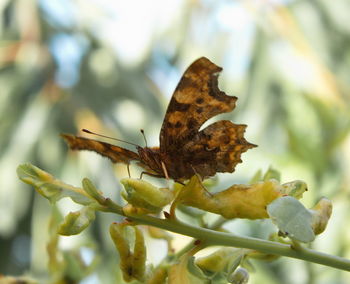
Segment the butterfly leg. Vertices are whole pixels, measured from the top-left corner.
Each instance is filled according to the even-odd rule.
[[[165,165],[163,161],[161,161],[161,164],[164,175],[166,178],[167,183],[167,187],[170,188],[169,180],[169,176]]]
[[[213,195],[205,188],[206,187],[202,184],[202,180],[203,181],[201,177],[197,172],[195,168],[190,164],[190,165],[194,172],[194,174],[198,176],[201,181],[201,185],[204,190],[211,196]]]
[[[169,179],[169,178],[167,170],[165,165],[163,161],[161,161],[161,164],[164,175],[165,176],[168,181]]]
[[[127,169],[129,178],[131,178],[130,169],[130,165],[129,162],[127,165]]]

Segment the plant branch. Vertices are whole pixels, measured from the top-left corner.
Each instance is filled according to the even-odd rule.
[[[84,190],[71,186],[59,181],[49,174],[38,168],[29,164],[25,164],[18,167],[17,172],[20,179],[25,182],[34,186],[38,192],[44,196],[52,202],[55,202],[64,197],[69,197],[78,204],[93,206],[97,210],[122,215],[139,224],[150,225],[158,228],[188,236],[201,241],[201,246],[228,246],[255,250],[263,253],[281,256],[285,256],[328,266],[343,270],[350,271],[350,260],[336,256],[327,254],[303,247],[298,244],[294,244],[290,245],[266,240],[249,237],[242,237],[229,233],[214,231],[214,227],[220,226],[226,221],[222,218],[209,229],[200,227],[195,227],[173,218],[169,219],[161,219],[147,215],[136,214],[138,211],[126,211],[120,206],[108,198],[104,198],[88,179],[83,179],[83,186]],[[191,246],[189,245],[180,251],[183,251]]]
[[[228,246],[240,248],[252,249],[263,253],[289,257],[324,265],[335,268],[350,271],[350,260],[309,249],[303,247],[297,250],[290,245],[270,241],[251,237],[242,237],[229,233],[225,233],[203,228],[192,226],[176,220],[176,221],[169,219],[160,219],[155,217],[144,215],[137,216],[127,216],[128,218],[141,224],[153,226],[176,233],[189,236],[202,241],[205,246],[209,246],[213,245],[218,246]],[[110,208],[105,211],[107,211],[120,214],[120,211]]]

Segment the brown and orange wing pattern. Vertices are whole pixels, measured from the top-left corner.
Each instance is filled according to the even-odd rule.
[[[191,64],[182,77],[174,93],[167,110],[162,127],[160,135],[160,153],[170,176],[176,179],[189,179],[195,172],[204,177],[214,176],[217,172],[233,172],[235,167],[241,160],[240,158],[242,153],[255,146],[247,142],[243,136],[246,125],[236,125],[229,121],[219,121],[210,125],[201,131],[199,131],[200,127],[209,119],[219,114],[232,111],[235,107],[236,97],[227,95],[218,89],[218,75],[222,68],[217,66],[206,58],[202,57]]]
[[[223,69],[216,65],[203,56],[197,60],[188,67],[175,90],[168,107],[166,113],[160,133],[160,152],[170,154],[176,151],[181,147],[197,133],[205,121],[218,114],[232,111],[235,107],[236,97],[226,95],[226,94],[218,89],[218,75]]]
[[[219,114],[232,111],[235,107],[237,97],[229,96],[218,89],[218,75],[222,68],[214,64],[203,56],[190,65],[182,77],[171,99],[164,119],[160,134],[160,148],[137,147],[138,153],[103,142],[67,134],[62,135],[73,150],[88,150],[96,152],[110,159],[115,163],[123,163],[128,164],[135,159],[140,166],[160,176],[168,176],[177,181],[189,179],[193,174],[197,173],[203,177],[213,176],[217,172],[233,172],[236,165],[241,162],[241,154],[251,148],[256,146],[246,141],[243,136],[246,126],[233,124],[232,122],[223,120],[212,124],[200,131],[200,127],[209,119]]]
[[[237,164],[242,162],[241,158],[241,154],[251,148],[257,147],[256,145],[249,143],[244,137],[246,125],[233,124],[231,121],[223,120],[212,124],[200,131],[193,140],[184,145],[184,152],[188,154],[185,157],[186,162],[192,164],[195,171],[199,173],[204,177],[214,176],[216,172],[233,172]]]
[[[95,152],[101,155],[110,159],[114,163],[120,163],[129,164],[130,162],[135,160],[138,161],[141,166],[148,167],[140,163],[140,158],[138,154],[134,152],[118,146],[95,140],[76,136],[68,134],[61,134],[61,135],[69,145],[70,149],[75,150],[86,150]]]

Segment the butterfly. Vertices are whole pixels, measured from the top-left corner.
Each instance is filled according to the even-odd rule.
[[[256,145],[247,142],[244,137],[244,133],[247,126],[242,124],[235,124],[228,120],[221,120],[213,123],[201,130],[201,126],[209,119],[219,114],[230,112],[236,107],[237,97],[227,95],[218,89],[218,76],[222,69],[205,57],[201,57],[192,63],[184,73],[174,92],[167,109],[159,136],[160,147],[146,147],[136,146],[136,152],[114,145],[96,140],[67,134],[61,134],[72,150],[90,150],[108,158],[114,163],[121,163],[128,164],[135,160],[138,165],[145,169],[146,173],[154,176],[170,178],[180,182],[188,179],[197,174],[204,178],[213,176],[218,172],[233,172],[237,164],[242,162],[241,154]]]

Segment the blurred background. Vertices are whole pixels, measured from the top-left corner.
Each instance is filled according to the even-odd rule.
[[[233,174],[220,174],[218,180],[222,189],[234,183],[247,183],[258,170],[266,171],[270,166],[280,171],[282,183],[301,178],[310,186],[302,201],[308,208],[324,195],[333,201],[333,215],[326,231],[311,245],[317,250],[350,258],[349,194],[350,170],[350,48],[349,1],[305,0],[187,0],[114,1],[110,0],[0,0],[0,275],[29,275],[45,284],[50,277],[47,268],[48,256],[46,247],[51,237],[48,228],[53,215],[65,214],[77,208],[67,200],[60,201],[55,209],[31,188],[17,180],[16,167],[22,163],[29,162],[49,172],[61,180],[79,187],[83,177],[89,177],[105,194],[120,202],[118,179],[128,176],[123,165],[114,166],[107,160],[93,153],[72,153],[60,138],[59,133],[78,133],[82,127],[144,146],[140,128],[144,129],[150,146],[159,146],[159,132],[168,102],[184,70],[197,58],[205,56],[224,69],[220,77],[220,88],[228,94],[238,96],[237,108],[225,117],[237,123],[247,124],[246,140],[260,146],[243,154],[243,161]],[[94,264],[93,272],[86,270],[80,283],[122,283],[117,267],[117,254],[109,238],[108,227],[112,221],[119,221],[117,216],[100,214],[90,229],[75,237],[60,237],[58,245],[67,260],[81,258],[81,268]],[[282,258],[270,263],[254,262],[256,272],[251,274],[251,283],[350,283],[349,274],[335,269],[291,259]],[[226,224],[226,228],[240,234],[266,238],[269,233],[267,221],[236,220]],[[166,253],[166,244],[149,238],[149,261],[157,264]],[[132,168],[132,175],[137,177],[140,169]],[[179,238],[179,248],[183,245],[183,239]]]

